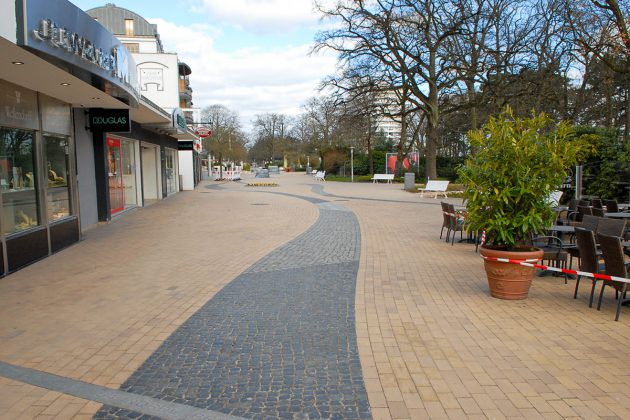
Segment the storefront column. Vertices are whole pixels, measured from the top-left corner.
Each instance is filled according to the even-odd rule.
[[[107,146],[105,133],[99,132],[94,132],[93,135],[94,150],[95,170],[96,190],[98,217],[98,221],[108,221],[111,219],[109,190],[109,184],[108,186],[109,177],[107,155]]]

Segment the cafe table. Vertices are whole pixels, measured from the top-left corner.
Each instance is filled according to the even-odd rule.
[[[607,213],[606,212],[605,217],[612,218],[626,219],[630,219],[630,212],[610,212],[612,213]]]

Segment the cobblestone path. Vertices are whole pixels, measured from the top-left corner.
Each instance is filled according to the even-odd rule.
[[[163,344],[120,389],[128,392],[248,418],[265,419],[370,419],[371,415],[362,376],[356,341],[354,311],[355,285],[360,253],[360,230],[355,215],[341,206],[310,198],[320,209],[319,219],[311,228],[295,239],[264,257],[225,287],[166,340]],[[98,419],[136,418],[141,414],[106,406],[94,416]]]

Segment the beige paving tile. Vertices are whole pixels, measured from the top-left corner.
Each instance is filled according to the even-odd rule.
[[[621,368],[630,356],[626,335],[630,321],[630,310],[614,323],[614,295],[606,295],[601,312],[588,308],[585,290],[575,301],[572,297],[573,284],[554,277],[535,278],[528,300],[510,303],[489,297],[481,260],[469,243],[451,245],[439,240],[441,221],[439,201],[403,192],[399,185],[354,184],[326,182],[325,192],[353,198],[341,203],[355,212],[361,227],[361,258],[355,299],[359,353],[374,419],[467,417],[508,418],[630,417],[630,377]],[[318,217],[316,206],[301,200],[249,190],[236,183],[225,185],[225,190],[199,190],[180,194],[88,232],[83,242],[3,279],[0,283],[0,360],[115,388],[121,385],[170,334],[224,286],[254,262],[307,229]],[[101,404],[66,399],[64,395],[0,379],[0,413],[10,413],[14,417],[34,415],[85,418],[97,411]],[[286,192],[333,200],[337,198],[314,195],[304,174],[282,174],[276,192]],[[268,206],[251,206],[262,201]]]

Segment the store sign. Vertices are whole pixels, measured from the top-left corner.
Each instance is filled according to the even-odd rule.
[[[131,124],[129,116],[129,109],[112,109],[92,108],[89,112],[89,127],[92,132],[131,132]]]
[[[172,113],[172,125],[176,130],[178,134],[183,134],[187,133],[187,126],[185,116],[183,112],[180,108],[175,108]]]
[[[38,130],[39,126],[37,100],[37,94],[33,91],[27,89],[2,80],[0,80],[0,125],[13,126],[13,127],[33,129]]]
[[[194,142],[192,141],[179,141],[178,144],[178,150],[181,151],[190,151],[194,150]]]
[[[65,0],[22,0],[16,9],[19,27],[18,36],[18,45],[21,45],[52,58],[71,65],[88,74],[98,76],[97,82],[91,77],[85,77],[84,80],[114,96],[121,97],[129,102],[131,106],[137,106],[139,98],[139,88],[137,80],[136,67],[132,57],[117,38],[91,17],[71,3]],[[80,72],[72,71],[73,74],[80,76]]]

